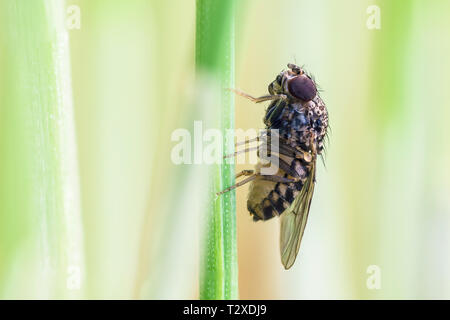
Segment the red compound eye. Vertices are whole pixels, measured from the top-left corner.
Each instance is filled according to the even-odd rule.
[[[289,80],[288,85],[288,89],[290,94],[295,97],[299,99],[304,101],[308,101],[312,100],[315,96],[317,92],[316,87],[314,83],[310,78],[305,75],[300,75]]]

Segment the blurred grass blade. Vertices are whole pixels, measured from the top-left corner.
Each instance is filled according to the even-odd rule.
[[[210,128],[220,128],[223,135],[223,152],[227,154],[233,152],[233,143],[226,139],[225,130],[234,128],[234,100],[230,92],[224,89],[234,87],[234,1],[226,0],[196,0],[196,60],[197,78],[202,81],[206,79],[217,84],[208,87],[219,92],[210,93],[220,97],[220,104],[207,106],[215,111],[216,119],[206,125]],[[214,185],[211,191],[211,204],[206,219],[204,240],[201,252],[200,289],[200,299],[236,299],[238,295],[237,259],[236,238],[236,223],[235,192],[233,191],[219,197],[214,197],[215,193],[228,187],[234,183],[234,165],[228,164],[215,165],[214,172]]]
[[[79,197],[79,187],[71,83],[68,35],[66,28],[65,2],[58,0],[43,0],[23,1],[2,0],[0,6],[0,26],[5,41],[2,80],[5,86],[1,98],[1,136],[0,151],[8,166],[1,169],[0,189],[5,201],[0,202],[2,228],[15,228],[19,235],[11,235],[3,252],[9,253],[2,256],[1,278],[6,287],[4,296],[25,298],[81,298],[83,271],[83,247]],[[21,204],[11,202],[20,200]],[[16,220],[20,222],[10,224]]]

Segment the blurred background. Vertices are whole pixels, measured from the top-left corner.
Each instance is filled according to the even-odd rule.
[[[314,75],[330,114],[331,135],[324,166],[319,164],[315,193],[299,256],[292,269],[284,271],[279,258],[279,220],[254,223],[246,209],[247,185],[236,191],[239,280],[239,298],[244,299],[450,299],[450,149],[448,120],[450,116],[450,2],[445,0],[368,1],[364,0],[284,0],[272,1],[238,0],[235,27],[235,86],[255,96],[267,93],[267,86],[289,62],[296,62]],[[73,185],[79,185],[79,209],[68,218],[77,230],[64,230],[46,210],[41,198],[33,197],[33,187],[49,173],[44,168],[40,177],[33,176],[34,153],[24,132],[20,108],[27,97],[10,90],[20,64],[9,59],[22,56],[21,36],[27,25],[19,26],[17,33],[6,31],[14,22],[4,17],[9,0],[2,0],[0,18],[0,195],[0,297],[5,298],[185,299],[198,297],[199,232],[198,213],[207,196],[203,186],[209,177],[200,165],[174,165],[170,158],[172,148],[171,133],[178,128],[191,128],[194,121],[208,117],[208,110],[195,107],[195,0],[152,1],[68,0],[62,11],[75,4],[81,12],[80,28],[68,29],[70,51],[63,53],[70,65],[73,112],[75,157]],[[236,97],[235,128],[263,128],[264,107]],[[367,287],[368,266],[377,266],[381,281],[378,290]],[[379,7],[379,28],[370,28],[374,24],[372,5]],[[70,245],[73,255],[67,258],[59,248]],[[237,172],[250,166],[236,165]]]

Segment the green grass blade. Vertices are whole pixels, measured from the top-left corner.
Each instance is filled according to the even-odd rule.
[[[14,239],[10,238],[5,252],[11,252],[2,262],[2,274],[5,284],[23,282],[28,291],[12,286],[6,295],[13,297],[18,294],[22,298],[81,298],[84,269],[82,231],[80,210],[77,156],[72,98],[68,34],[66,28],[66,10],[65,1],[55,0],[20,1],[4,0],[0,4],[0,25],[4,39],[3,82],[4,86],[1,97],[1,120],[2,132],[0,150],[13,172],[8,172],[4,166],[0,172],[6,179],[0,179],[0,190],[6,191],[5,202],[0,203],[1,226],[15,226],[7,222],[18,219],[17,229],[22,228],[20,235]],[[22,204],[16,205],[9,199],[20,199]],[[16,187],[17,180],[24,189]]]
[[[226,154],[234,152],[233,144],[226,140],[225,130],[234,128],[234,100],[230,92],[224,89],[234,87],[234,1],[224,0],[197,0],[196,17],[196,65],[198,77],[204,77],[217,82],[219,92],[214,93],[220,96],[220,104],[208,107],[213,108],[217,119],[210,124],[216,128],[220,128],[223,134],[223,152]],[[202,250],[202,258],[200,276],[200,299],[238,299],[237,253],[236,242],[236,221],[235,192],[233,191],[219,197],[214,196],[215,192],[222,190],[234,183],[234,165],[225,163],[214,167],[214,185],[211,194],[211,204],[205,227],[205,241]]]

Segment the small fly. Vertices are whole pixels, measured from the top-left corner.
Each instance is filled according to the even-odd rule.
[[[254,170],[245,170],[237,174],[236,178],[244,177],[246,178],[217,194],[223,194],[250,181],[247,207],[254,221],[267,220],[279,215],[281,219],[280,240],[280,250],[282,263],[287,270],[293,265],[297,256],[307,220],[313,195],[316,178],[316,168],[317,156],[322,155],[328,127],[328,113],[325,105],[320,97],[314,80],[300,67],[294,64],[288,64],[288,69],[281,72],[268,87],[269,95],[261,96],[256,98],[238,90],[232,90],[237,94],[257,103],[271,101],[264,118],[266,129],[277,129],[277,136],[279,147],[277,151],[269,150],[270,157],[277,157],[278,169],[277,173],[272,175],[261,175],[261,168],[266,165],[259,161]],[[256,139],[268,142],[273,138],[268,134]],[[249,148],[238,152],[245,152],[253,149]]]

